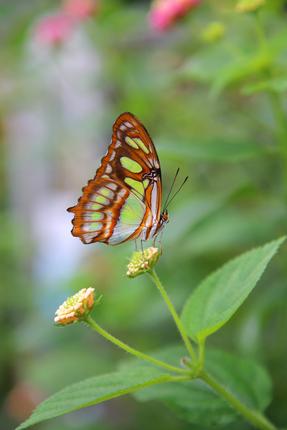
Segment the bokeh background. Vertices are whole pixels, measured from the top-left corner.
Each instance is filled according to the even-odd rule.
[[[178,336],[169,315],[155,289],[145,277],[129,280],[125,275],[127,261],[134,248],[133,242],[110,248],[102,244],[85,246],[70,234],[72,216],[65,211],[80,197],[82,187],[94,174],[110,140],[113,121],[122,111],[131,111],[143,121],[153,138],[161,160],[165,196],[177,167],[191,178],[170,208],[170,220],[163,237],[163,255],[158,266],[158,271],[178,309],[192,290],[203,277],[235,255],[286,233],[287,227],[287,120],[286,102],[287,80],[287,9],[285,1],[185,0],[162,0],[156,3],[137,0],[82,0],[61,2],[57,0],[0,1],[0,218],[1,222],[0,247],[1,274],[0,283],[0,429],[9,430],[29,415],[33,407],[49,395],[69,384],[90,376],[113,370],[125,355],[80,324],[62,329],[53,326],[53,315],[58,305],[69,295],[81,288],[93,286],[104,295],[104,302],[97,310],[98,321],[108,330],[137,348],[147,351],[177,341]],[[208,342],[244,356],[256,358],[267,366],[274,383],[274,398],[266,413],[279,427],[287,423],[286,357],[287,353],[287,281],[286,248],[283,247],[255,291],[229,324]],[[160,403],[139,404],[129,396],[35,426],[38,430],[74,429],[89,430],[176,429],[182,430],[196,428],[179,418]]]

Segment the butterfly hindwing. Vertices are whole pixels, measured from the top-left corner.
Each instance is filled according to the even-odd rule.
[[[159,162],[155,148],[144,126],[131,113],[124,113],[118,117],[113,127],[112,141],[106,154],[103,158],[94,178],[88,182],[87,186],[83,188],[83,194],[77,205],[69,209],[74,215],[72,234],[81,238],[84,243],[101,242],[112,244],[117,244],[140,236],[144,239],[148,237],[153,227],[159,221],[161,202],[161,175]]]

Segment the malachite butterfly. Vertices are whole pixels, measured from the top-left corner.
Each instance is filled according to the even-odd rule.
[[[83,193],[76,206],[69,208],[68,211],[74,213],[72,234],[80,238],[83,243],[87,244],[95,242],[101,242],[112,245],[116,245],[127,241],[136,239],[147,240],[155,237],[168,221],[167,209],[161,213],[162,194],[161,170],[157,153],[153,143],[147,131],[143,125],[133,114],[125,112],[118,117],[113,126],[112,140],[107,152],[103,158],[94,178],[82,189]]]

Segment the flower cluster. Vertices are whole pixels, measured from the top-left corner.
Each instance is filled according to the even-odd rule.
[[[151,247],[142,251],[138,251],[134,252],[130,261],[127,268],[127,277],[133,278],[142,274],[152,269],[158,260],[162,252],[157,248]]]
[[[97,12],[99,4],[97,0],[66,0],[64,3],[62,8],[54,14],[43,17],[38,23],[35,30],[36,39],[42,44],[48,46],[58,46],[67,41],[74,30],[79,23],[86,20]]]
[[[76,22],[80,22],[86,20],[97,12],[99,7],[99,3],[94,0],[66,0],[63,7],[64,12],[69,16]]]
[[[184,16],[192,9],[198,5],[202,0],[155,0],[152,6],[150,13],[150,23],[151,27],[158,31],[162,31],[166,30],[172,26],[178,19]]]
[[[68,298],[57,310],[55,314],[54,322],[58,325],[66,325],[74,323],[84,318],[93,308],[95,304],[95,297],[94,288],[84,288],[74,295]],[[96,303],[99,303],[100,298],[99,298]]]
[[[72,23],[70,19],[67,15],[58,13],[53,15],[47,16],[40,20],[36,28],[36,35],[37,39],[40,43],[45,44],[51,46],[55,46],[60,45],[63,41],[68,39],[73,29]]]

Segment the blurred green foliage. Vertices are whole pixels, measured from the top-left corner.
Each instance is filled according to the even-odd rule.
[[[32,406],[43,398],[70,383],[114,369],[123,354],[80,326],[60,329],[53,326],[53,312],[65,296],[84,287],[93,286],[104,295],[103,305],[97,309],[99,321],[112,332],[142,350],[157,348],[177,340],[177,334],[157,293],[147,279],[128,280],[125,276],[125,266],[134,244],[126,244],[116,248],[97,245],[82,249],[82,244],[75,245],[79,258],[65,260],[74,239],[64,249],[61,260],[49,267],[49,260],[42,258],[43,251],[52,256],[65,239],[59,234],[58,241],[51,244],[43,233],[58,219],[43,218],[50,206],[51,196],[60,196],[62,214],[73,203],[87,179],[93,176],[110,135],[112,122],[120,112],[127,110],[136,114],[146,125],[158,149],[162,167],[165,194],[177,167],[190,176],[190,180],[170,209],[171,220],[163,237],[163,256],[158,267],[161,277],[178,309],[201,278],[235,255],[286,233],[287,221],[287,127],[286,99],[287,65],[286,5],[283,0],[270,1],[256,13],[240,14],[235,11],[236,0],[205,1],[168,32],[159,35],[150,31],[147,18],[149,2],[106,0],[97,15],[81,25],[72,39],[46,54],[47,47],[34,48],[34,23],[61,6],[57,0],[15,1],[0,4],[0,79],[1,151],[0,174],[1,216],[0,257],[1,261],[0,368],[1,427],[9,429],[28,415]],[[211,339],[211,343],[243,356],[256,357],[267,366],[273,381],[273,399],[267,411],[268,416],[280,427],[286,425],[286,382],[287,271],[285,246],[245,305],[225,328]],[[144,429],[187,429],[191,427],[159,403],[144,405],[125,397],[74,415],[39,425],[40,430],[69,429],[133,429],[140,425]],[[97,72],[88,91],[97,102],[94,114],[74,118],[65,91],[78,94],[84,89],[90,72],[85,60],[98,61]],[[225,31],[220,39],[207,43],[203,37],[204,30],[214,21],[222,23]],[[41,145],[37,133],[28,134],[24,124],[27,111],[31,116],[27,120],[43,131]],[[39,197],[41,227],[35,235],[34,203]],[[68,215],[57,230],[69,234],[71,220]],[[42,170],[47,172],[48,186],[37,191],[42,179]],[[38,262],[44,266],[46,277],[37,275]],[[63,265],[66,269],[66,277],[53,276]],[[46,128],[37,123],[38,114],[42,115]],[[79,64],[75,81],[73,60]],[[92,139],[92,154],[89,144]]]

